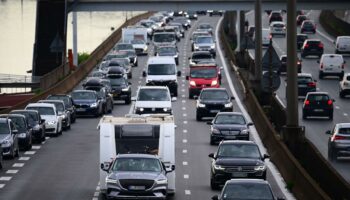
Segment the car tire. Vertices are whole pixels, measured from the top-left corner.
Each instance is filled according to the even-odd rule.
[[[45,134],[44,133],[41,138],[41,142],[47,141],[46,140]],[[39,141],[39,143],[40,143],[40,142]]]
[[[128,104],[128,106],[131,102],[131,96],[130,96],[126,99],[125,100],[125,104]]]
[[[210,139],[210,145],[215,145],[215,141],[211,138]]]
[[[341,90],[339,93],[339,97],[341,98],[345,98],[345,96],[343,92]]]
[[[177,89],[176,89],[173,94],[174,97],[177,97],[178,95]]]
[[[60,133],[59,131],[57,135],[62,135],[63,131],[62,129],[64,128],[61,128]]]
[[[19,146],[17,146],[17,148],[15,152],[15,157],[19,157]]]
[[[212,190],[218,190],[219,189],[219,185],[215,183],[213,178],[211,178],[210,181],[210,185]]]
[[[201,121],[202,119],[202,117],[197,111],[196,115],[196,119],[197,121]]]
[[[302,117],[305,121],[307,119],[307,115],[304,111],[302,114]]]
[[[137,61],[134,66],[137,67],[138,67],[138,61]]]
[[[337,155],[335,151],[336,150],[334,150],[330,147],[329,146],[328,153],[328,159],[331,161],[336,161],[337,159]]]
[[[25,149],[27,150],[27,151],[32,149],[32,138],[31,136],[30,140],[27,145]]]
[[[329,119],[332,120],[333,120],[333,113],[332,113],[329,115]]]
[[[305,58],[307,56],[303,53],[301,53],[301,58]]]
[[[324,76],[322,72],[319,72],[319,79],[323,79]]]

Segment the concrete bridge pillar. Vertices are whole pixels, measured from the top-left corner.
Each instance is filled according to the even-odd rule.
[[[33,59],[32,74],[35,76],[41,76],[51,71],[61,65],[66,59],[66,40],[67,18],[67,0],[37,0],[36,27],[35,39],[33,55]]]

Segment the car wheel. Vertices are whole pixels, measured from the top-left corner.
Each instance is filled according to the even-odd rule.
[[[128,79],[132,79],[132,74],[130,72],[128,75]]]
[[[131,102],[131,96],[130,96],[126,99],[125,100],[125,104],[130,104]]]
[[[321,72],[319,72],[319,79],[323,79],[323,73]]]
[[[19,147],[17,145],[17,148],[15,152],[15,157],[19,157]]]
[[[27,145],[26,150],[30,150],[32,147],[32,137],[30,137],[30,139]]]
[[[339,93],[339,97],[342,98],[346,97],[345,96],[343,92],[341,90]]]
[[[196,119],[197,121],[201,121],[202,119],[202,117],[197,111],[196,115]]]
[[[301,53],[301,57],[304,58],[307,56],[303,53]]]
[[[213,178],[211,178],[210,181],[210,185],[212,190],[218,190],[219,189],[219,185],[215,183]]]
[[[63,131],[61,126],[61,129],[58,133],[57,135],[62,135]]]
[[[331,161],[335,161],[337,159],[337,155],[335,151],[336,150],[334,150],[330,147],[329,146],[328,153],[328,159]]]
[[[302,114],[302,117],[305,121],[307,119],[307,115],[304,111]]]
[[[138,67],[138,61],[137,61],[134,66],[137,67]]]
[[[173,96],[176,97],[178,96],[177,88],[174,92]]]
[[[215,141],[211,138],[210,139],[210,145],[215,145]]]
[[[42,134],[41,141],[42,142],[44,142],[46,139],[45,134]]]
[[[332,120],[333,120],[333,113],[332,113],[329,115],[329,119]]]
[[[189,99],[193,99],[194,97],[193,93],[189,92]]]

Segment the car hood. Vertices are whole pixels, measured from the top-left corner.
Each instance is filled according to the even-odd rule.
[[[222,104],[229,103],[229,100],[225,99],[219,100],[221,99],[215,100],[202,100],[201,98],[200,103],[209,104]]]
[[[133,44],[134,49],[135,48],[139,48],[143,49],[148,45],[144,44]]]
[[[9,135],[11,134],[0,134],[0,144],[5,140],[9,140],[11,136]]]
[[[41,115],[41,118],[46,120],[44,121],[46,122],[53,121],[57,121],[57,116],[53,115]]]
[[[83,99],[85,100],[78,99],[77,100],[73,100],[74,104],[89,104],[96,103],[96,101],[94,100],[87,100]]]
[[[171,101],[136,101],[135,106],[135,107],[144,108],[171,108]]]
[[[195,82],[197,86],[206,85],[211,85],[211,84],[213,80],[217,80],[217,77],[213,77],[215,78],[190,78],[190,81],[194,81]]]
[[[259,159],[249,158],[226,158],[220,157],[215,161],[216,165],[227,166],[254,166],[263,165],[264,163],[263,161]]]
[[[123,172],[117,171],[119,172],[112,172],[109,176],[110,178],[115,179],[140,179],[155,180],[160,176],[166,177],[159,172]]]
[[[119,86],[112,86],[112,91],[115,91],[113,90],[118,91],[119,91],[127,87],[124,86],[126,85],[123,85]]]
[[[147,75],[147,80],[150,81],[165,81],[176,80],[177,78],[178,77],[174,74],[175,75]]]
[[[247,129],[246,125],[229,124],[228,124],[213,124],[213,128],[215,128],[221,130],[237,130],[241,131]]]

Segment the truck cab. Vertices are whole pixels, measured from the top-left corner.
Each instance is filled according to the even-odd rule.
[[[186,78],[189,82],[189,98],[193,100],[194,96],[198,96],[200,92],[203,88],[219,88],[221,83],[220,68],[215,65],[205,64],[201,64],[203,65],[195,65],[190,67],[189,73],[186,77]]]

